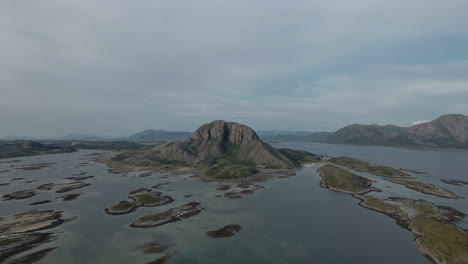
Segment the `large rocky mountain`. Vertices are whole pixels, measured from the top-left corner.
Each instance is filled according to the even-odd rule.
[[[206,172],[208,176],[230,178],[237,178],[247,176],[251,174],[257,169],[261,168],[270,169],[288,169],[300,165],[298,164],[308,158],[313,158],[315,155],[305,152],[299,152],[291,150],[279,150],[260,140],[256,132],[247,126],[232,122],[217,120],[199,127],[192,135],[190,139],[183,141],[164,143],[149,149],[138,151],[123,153],[115,157],[114,160],[135,165],[144,166],[175,165],[179,165],[202,168],[207,168]]]
[[[295,166],[289,159],[274,148],[259,139],[255,131],[248,127],[237,123],[218,120],[201,126],[194,132],[189,140],[165,143],[144,151],[145,156],[153,163],[165,164],[178,163],[194,167],[207,166],[215,163],[220,159],[226,159],[233,163],[262,165],[270,167],[281,168],[287,168]]]
[[[386,145],[409,146],[453,147],[468,147],[468,117],[460,114],[451,114],[442,116],[432,121],[408,127],[401,127],[390,125],[385,126],[373,125],[362,125],[356,124],[344,127],[336,132],[325,141],[328,143],[351,144]]]
[[[171,131],[159,130],[149,129],[132,135],[127,138],[127,140],[134,141],[176,141],[185,140],[191,137],[191,133],[190,132],[178,131]]]

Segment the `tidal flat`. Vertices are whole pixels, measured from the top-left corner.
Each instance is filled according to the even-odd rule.
[[[144,171],[109,173],[105,165],[91,161],[92,157],[87,155],[97,151],[90,150],[73,153],[26,157],[16,164],[26,167],[30,164],[53,163],[48,167],[33,171],[15,170],[0,174],[1,182],[11,184],[0,188],[0,195],[33,188],[45,184],[71,182],[64,178],[79,174],[96,176],[83,181],[91,185],[72,191],[80,195],[77,199],[64,202],[55,199],[63,194],[47,191],[22,200],[1,201],[2,215],[7,216],[26,212],[32,209],[28,204],[48,200],[54,202],[35,205],[34,209],[63,211],[64,217],[74,219],[46,231],[55,234],[54,239],[24,253],[18,257],[54,247],[36,263],[101,263],[105,262],[124,263],[144,263],[164,259],[169,263],[293,263],[316,262],[341,263],[368,263],[369,258],[383,263],[431,263],[418,250],[411,233],[401,228],[389,217],[358,206],[358,201],[349,195],[333,192],[319,186],[320,178],[314,166],[298,170],[295,176],[279,179],[275,178],[252,184],[262,186],[254,192],[237,199],[226,199],[225,194],[245,190],[235,183],[207,182],[188,174],[169,175],[157,172],[145,177],[139,177]],[[437,185],[441,184],[440,178],[447,177],[454,178],[462,170],[466,170],[463,160],[468,157],[468,153],[461,151],[448,152],[411,150],[377,147],[370,149],[360,146],[347,146],[303,143],[302,148],[315,153],[336,156],[347,155],[395,168],[406,167],[426,171],[428,175],[414,175],[418,180]],[[174,199],[172,203],[155,207],[141,207],[129,214],[115,216],[107,215],[103,210],[124,199],[133,191],[159,185],[158,191]],[[383,181],[381,177],[364,173],[356,173],[376,181],[373,185],[384,191],[367,194],[383,199],[394,196],[428,200],[438,205],[447,205],[467,214],[467,205],[460,200],[446,199],[416,192],[400,185]],[[128,226],[143,217],[164,212],[191,202],[200,203],[204,210],[189,218],[163,225],[142,229]],[[154,241],[155,237],[170,244],[170,251],[148,255],[135,248],[149,241]],[[207,236],[207,232],[217,230],[231,223],[242,226],[242,230],[231,237],[217,239]],[[425,163],[424,154],[446,156],[446,160],[435,165]],[[466,187],[445,185],[444,187],[462,196],[467,196]],[[0,163],[0,170],[7,169],[10,163]],[[466,228],[465,220],[461,220],[459,226]],[[360,152],[360,157],[348,152]],[[15,178],[25,178],[25,180],[10,181]],[[286,147],[299,148],[288,143]],[[404,163],[400,158],[406,155]],[[86,159],[86,166],[80,165]],[[361,237],[358,242],[353,237]],[[170,185],[160,184],[169,181]],[[363,158],[362,153],[369,155]],[[25,183],[32,180],[37,182]]]

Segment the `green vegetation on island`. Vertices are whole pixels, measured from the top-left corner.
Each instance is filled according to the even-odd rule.
[[[341,192],[350,193],[366,193],[370,191],[375,190],[372,186],[372,181],[368,179],[354,174],[350,172],[336,166],[327,164],[321,167],[317,170],[322,178],[320,184],[322,187]]]
[[[206,169],[205,173],[207,177],[215,179],[240,179],[248,177],[256,172],[256,168],[255,164],[243,163],[245,164],[237,164],[229,161],[225,159],[218,159],[215,164],[207,168]]]
[[[371,174],[378,176],[392,177],[399,178],[414,178],[406,173],[388,166],[382,166],[373,164],[368,162],[353,158],[344,156],[329,159],[329,162],[342,166],[352,169],[359,172],[363,172]]]
[[[148,207],[161,206],[170,203],[174,201],[170,196],[163,196],[161,192],[154,191],[150,189],[143,188],[130,192],[129,198],[133,201],[122,201],[110,207],[105,209],[105,212],[111,215],[120,215],[129,213],[135,211],[139,207]]]

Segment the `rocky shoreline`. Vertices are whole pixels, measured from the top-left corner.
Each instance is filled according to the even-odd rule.
[[[0,262],[9,259],[15,255],[32,249],[44,243],[52,241],[54,239],[54,235],[49,232],[37,232],[39,231],[51,229],[64,223],[72,219],[63,219],[61,211],[43,210],[41,211],[31,211],[15,215],[0,217]],[[23,261],[42,257],[48,252],[43,251],[34,255],[34,253],[28,257],[23,258]],[[9,263],[23,263],[14,259]]]
[[[438,206],[423,200],[415,200],[403,198],[392,197],[385,200],[381,200],[370,196],[357,195],[352,196],[360,200],[359,205],[363,207],[386,215],[392,218],[402,227],[412,232],[415,238],[415,242],[421,253],[434,263],[438,264],[455,263],[464,263],[468,257],[468,251],[465,249],[468,244],[468,235],[467,231],[460,228],[455,224],[466,216],[461,212],[453,208],[442,206]]]
[[[464,186],[468,185],[468,181],[459,180],[449,179],[442,179],[439,181],[445,182],[443,183],[459,186]]]
[[[154,214],[143,217],[139,219],[130,225],[130,227],[137,228],[147,228],[154,227],[166,224],[183,220],[201,213],[202,209],[199,202],[191,202],[184,205],[170,209],[161,213]]]
[[[386,180],[396,184],[400,184],[404,186],[409,189],[422,193],[450,199],[463,199],[465,198],[458,195],[453,192],[431,184],[415,181],[404,180],[398,179],[388,179],[388,178],[384,180]]]

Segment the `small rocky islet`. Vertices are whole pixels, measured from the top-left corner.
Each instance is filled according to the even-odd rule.
[[[105,209],[105,213],[112,215],[118,215],[127,214],[134,211],[139,207],[152,207],[165,205],[170,203],[174,201],[170,196],[163,196],[161,192],[160,192],[145,188],[143,188],[130,192],[128,197],[133,201],[126,201],[124,200],[110,207]]]
[[[139,219],[131,224],[130,223],[130,227],[137,228],[145,228],[154,227],[162,225],[169,223],[180,221],[194,216],[198,214],[202,211],[202,208],[198,202],[191,202],[181,206],[173,208],[163,212],[154,214],[148,215]]]
[[[207,231],[207,235],[213,238],[225,238],[234,236],[235,234],[239,232],[242,228],[240,225],[234,224],[229,224],[219,229],[210,231]]]
[[[32,197],[41,192],[49,192],[62,193],[71,191],[77,189],[83,188],[92,185],[88,183],[78,182],[74,182],[70,183],[50,183],[44,184],[32,189],[23,190],[3,195],[3,201],[13,200],[17,200],[26,199]]]
[[[19,214],[0,217],[0,263],[8,259],[10,263],[28,263],[22,261],[38,259],[42,258],[47,253],[51,251],[51,250],[38,253],[33,253],[23,258],[11,259],[12,256],[32,249],[44,243],[52,241],[54,237],[53,233],[47,232],[39,232],[37,231],[50,229],[62,224],[72,219],[64,219],[61,211],[45,210],[35,210]]]
[[[143,254],[148,255],[160,255],[157,258],[147,263],[157,263],[162,264],[167,262],[171,256],[171,252],[168,252],[169,247],[170,246],[166,244],[158,241],[152,241],[143,244],[137,247],[138,250],[143,252]]]
[[[447,184],[459,186],[464,186],[468,185],[468,181],[459,180],[449,179],[442,179],[439,181],[441,181]]]

